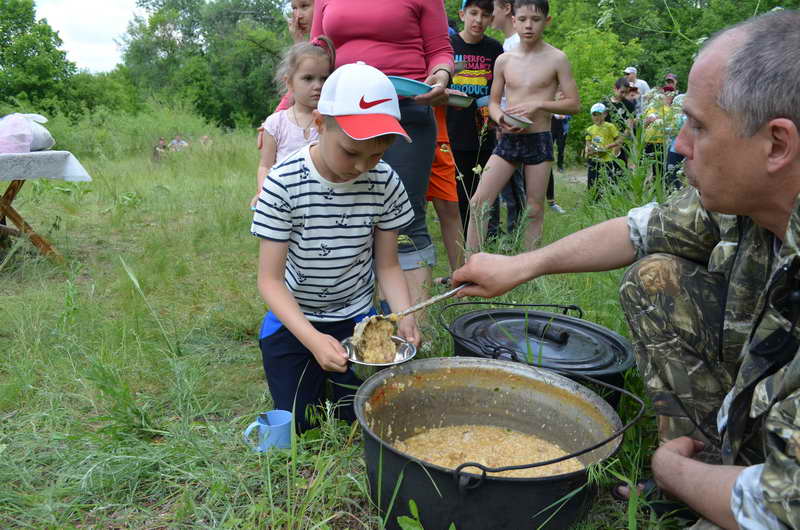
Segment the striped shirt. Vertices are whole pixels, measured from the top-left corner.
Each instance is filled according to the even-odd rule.
[[[336,183],[328,181],[318,173],[309,155],[309,146],[305,146],[271,169],[264,181],[251,227],[252,234],[265,239],[288,243],[285,284],[296,300],[305,316],[311,321],[340,321],[368,312],[371,306],[374,287],[373,246],[373,229],[398,230],[413,221],[413,212],[400,178],[385,162],[381,161],[371,170],[348,182]]]

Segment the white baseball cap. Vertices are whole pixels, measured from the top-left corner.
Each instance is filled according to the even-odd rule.
[[[410,143],[410,138],[399,122],[401,115],[396,91],[390,80],[379,70],[362,62],[341,65],[328,78],[323,85],[318,103],[318,110],[321,114],[334,117],[341,128],[348,136],[356,140],[365,140],[388,134],[396,134],[402,136]]]
[[[624,68],[624,73],[628,74],[632,73],[636,74],[637,73],[637,69],[635,67],[631,66]]]
[[[606,112],[607,108],[606,107],[603,103],[598,102],[591,106],[590,113],[594,114],[595,113],[599,113]]]

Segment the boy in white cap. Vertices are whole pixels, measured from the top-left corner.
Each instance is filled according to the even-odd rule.
[[[597,179],[603,178],[613,181],[620,170],[615,161],[623,141],[620,131],[614,124],[606,121],[607,109],[603,103],[597,102],[590,108],[592,123],[586,130],[584,155],[587,159],[588,168],[587,175],[587,185],[590,193],[594,191],[594,198],[599,197],[602,193],[602,186],[598,186]]]
[[[638,89],[639,95],[637,101],[637,106],[636,111],[637,115],[643,111],[644,107],[644,97],[646,93],[650,91],[650,86],[645,80],[637,78],[638,72],[636,68],[632,66],[629,66],[624,69],[624,73],[630,82],[634,83]]]
[[[414,214],[399,176],[380,158],[398,135],[411,142],[399,121],[400,113],[396,91],[388,78],[377,69],[362,63],[342,65],[324,82],[314,119],[319,135],[319,142],[303,147],[272,168],[261,190],[250,231],[260,238],[258,289],[270,309],[262,323],[260,337],[263,365],[275,408],[293,411],[298,432],[310,428],[306,408],[322,402],[326,379],[330,379],[339,417],[351,421],[354,417],[351,397],[360,381],[350,369],[341,340],[351,336],[355,323],[371,313],[375,278],[394,313],[410,306],[410,293],[398,261],[397,231],[412,221]],[[413,315],[398,322],[398,334],[418,346],[420,335]]]

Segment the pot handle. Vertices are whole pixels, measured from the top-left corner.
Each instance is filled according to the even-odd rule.
[[[621,393],[633,399],[639,406],[639,410],[630,421],[608,437],[588,447],[564,456],[546,461],[529,464],[491,468],[475,462],[466,462],[454,469],[453,475],[460,493],[464,494],[468,490],[477,488],[483,483],[487,472],[495,473],[504,471],[533,468],[552,464],[585,454],[601,447],[607,443],[623,434],[640,419],[645,410],[645,405],[642,399],[624,388],[620,388],[600,380],[582,374],[570,373],[569,377],[578,377]],[[465,467],[475,467],[481,470],[481,477],[476,477],[472,474],[468,475],[463,471]],[[565,372],[555,370],[551,371],[568,376]]]
[[[467,462],[458,466],[454,471],[454,475],[459,493],[462,496],[466,495],[469,490],[476,489],[481,486],[486,476],[486,468],[479,463],[471,462]],[[481,475],[477,477],[473,475],[462,474],[462,470],[466,467],[478,467],[481,471]]]

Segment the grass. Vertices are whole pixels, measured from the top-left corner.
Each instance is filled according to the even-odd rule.
[[[129,149],[128,145],[146,145],[141,139],[113,138],[113,156],[104,156],[102,146],[86,147],[81,160],[94,179],[91,183],[71,184],[58,181],[28,181],[14,205],[67,259],[62,266],[46,260],[24,239],[0,252],[0,395],[0,527],[78,527],[151,528],[173,527],[282,528],[375,528],[381,525],[381,515],[369,504],[359,428],[332,421],[330,410],[321,411],[322,426],[297,441],[292,451],[259,455],[245,447],[240,434],[259,412],[271,408],[255,338],[264,307],[255,287],[257,241],[249,233],[248,201],[252,195],[257,155],[250,132],[216,133],[211,149],[196,147],[154,163],[147,148]],[[616,293],[621,271],[606,273],[543,278],[507,293],[500,301],[576,304],[584,308],[585,318],[627,335]],[[568,215],[547,215],[543,239],[548,242],[645,201],[648,192],[636,183],[593,206],[585,201],[585,189],[560,178],[557,194]],[[644,474],[655,441],[653,419],[646,418],[627,434],[621,452],[596,479],[604,491],[621,476],[633,480]],[[604,494],[580,528],[673,527],[674,523],[653,521],[633,503],[631,510]],[[430,355],[449,355],[451,338],[436,325],[426,329]],[[517,252],[518,238],[500,239],[494,250]],[[642,383],[633,371],[626,375],[628,388],[641,394]],[[147,130],[121,127],[157,139],[155,119]],[[447,274],[445,253],[440,247],[437,275]],[[79,125],[78,138],[92,138],[87,124]],[[623,419],[634,413],[632,404],[623,402]]]

